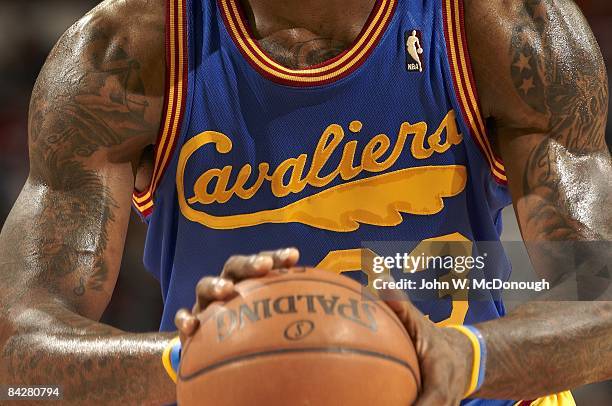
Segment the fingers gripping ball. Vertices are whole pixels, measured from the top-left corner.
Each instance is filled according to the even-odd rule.
[[[361,286],[351,279],[323,271],[303,267],[274,272],[265,277],[242,282],[235,286],[240,295],[225,304],[213,303],[200,316],[201,329],[184,344],[176,394],[180,405],[318,405],[408,405],[414,402],[420,383],[420,376],[413,344],[395,314],[382,301],[364,300]]]

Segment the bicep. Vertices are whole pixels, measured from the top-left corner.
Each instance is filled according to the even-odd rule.
[[[490,35],[481,37],[482,47],[470,47],[475,57],[475,72],[484,108],[490,118],[497,147],[504,161],[510,188],[524,239],[535,241],[602,239],[610,237],[609,213],[612,167],[605,139],[608,100],[607,77],[599,48],[585,19],[572,1],[553,2],[539,0],[527,2],[514,1],[498,13],[490,12],[483,16],[483,23],[496,27]],[[475,19],[479,11],[472,10],[472,15]],[[505,24],[499,24],[500,17]]]
[[[158,103],[159,95],[147,95],[150,90],[141,68],[141,62],[130,55],[128,48],[101,24],[90,24],[68,32],[55,48],[42,70],[32,95],[29,120],[30,176],[4,227],[0,244],[1,267],[7,276],[3,287],[17,299],[34,291],[61,301],[78,313],[94,319],[98,319],[110,299],[117,277],[130,211],[131,194],[134,186],[134,171],[142,150],[154,138],[159,120]]]

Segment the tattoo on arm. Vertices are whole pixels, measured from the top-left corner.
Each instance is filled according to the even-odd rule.
[[[43,320],[51,317],[54,323],[46,329],[22,327],[19,334],[9,339],[0,353],[5,362],[0,367],[0,375],[5,383],[28,385],[45,385],[54,384],[62,386],[64,394],[63,404],[162,404],[172,402],[174,398],[173,384],[162,369],[160,355],[173,335],[166,333],[128,334],[70,312],[60,305],[51,303],[39,306],[21,314],[25,324],[28,317]]]
[[[479,325],[488,345],[487,366],[484,386],[476,397],[503,399],[533,399],[569,390],[590,383],[597,382],[612,378],[612,363],[606,362],[612,353],[612,302],[539,302],[521,306],[504,318]]]
[[[544,273],[551,282],[575,277],[578,283],[586,274],[559,274],[561,270],[580,265],[589,272],[600,272],[594,264],[609,263],[609,244],[612,221],[610,214],[612,167],[609,153],[604,139],[608,100],[607,78],[599,49],[587,23],[571,0],[517,0],[494,2],[506,18],[500,26],[513,25],[514,29],[500,28],[499,37],[507,39],[508,53],[500,57],[498,66],[492,61],[488,67],[500,67],[501,74],[486,82],[488,95],[503,96],[496,104],[489,100],[500,136],[499,144],[504,157],[521,230],[536,270]],[[479,324],[487,342],[488,365],[484,385],[476,397],[503,399],[533,399],[612,377],[612,303],[604,301],[541,301],[523,304],[501,319]]]
[[[601,225],[601,220],[612,220],[607,214],[593,216],[594,209],[587,206],[612,202],[610,192],[612,185],[608,179],[588,178],[599,175],[602,170],[610,173],[610,159],[605,140],[605,128],[607,116],[608,94],[606,73],[597,44],[582,16],[569,1],[554,2],[547,0],[524,0],[511,40],[511,75],[517,94],[536,112],[544,116],[548,122],[545,136],[540,137],[529,154],[523,176],[523,195],[528,196],[525,217],[529,239],[537,240],[562,240],[601,239],[610,235],[610,221]],[[578,183],[586,184],[586,190],[575,190]],[[587,186],[598,181],[600,185]]]
[[[157,131],[161,114],[160,94],[164,79],[146,77],[140,59],[130,53],[124,43],[126,37],[116,35],[112,24],[107,24],[94,15],[73,27],[57,45],[42,71],[33,92],[29,118],[30,140],[30,176],[0,235],[0,351],[0,382],[14,384],[61,384],[64,390],[64,402],[68,404],[100,403],[115,404],[171,403],[175,399],[174,386],[161,367],[161,353],[171,334],[129,334],[96,322],[111,296],[117,276],[129,214],[134,169],[142,149],[152,141]],[[160,53],[163,56],[163,30],[148,36],[159,39]]]
[[[114,221],[118,205],[103,177],[96,168],[88,165],[95,153],[107,154],[107,160],[113,160],[113,147],[120,147],[124,142],[139,138],[148,139],[155,130],[154,124],[145,121],[146,99],[138,62],[132,59],[118,46],[100,62],[98,53],[104,51],[109,40],[102,32],[94,32],[85,47],[88,51],[78,63],[63,64],[60,71],[44,72],[35,87],[31,107],[31,169],[33,177],[55,192],[45,198],[44,211],[35,225],[41,232],[37,247],[37,257],[52,274],[46,280],[50,289],[59,289],[58,285],[72,280],[70,290],[75,296],[83,296],[87,290],[99,291],[104,289],[109,281],[109,266],[105,254],[109,238],[109,227]]]

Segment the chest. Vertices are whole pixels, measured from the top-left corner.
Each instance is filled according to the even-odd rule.
[[[373,12],[377,10],[377,2],[372,0],[350,0],[348,1],[274,2],[242,1],[235,6],[243,13],[245,28],[250,32],[253,39],[274,61],[285,67],[293,69],[302,69],[328,61],[350,48],[363,30],[367,28],[368,22]]]

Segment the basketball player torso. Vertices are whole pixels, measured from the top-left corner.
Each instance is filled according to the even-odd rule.
[[[269,56],[280,41],[254,41],[239,1],[177,0],[169,2],[167,87],[166,108],[154,155],[154,169],[150,188],[134,196],[134,204],[150,223],[144,263],[162,282],[166,304],[163,326],[170,328],[175,307],[187,306],[195,283],[204,275],[217,273],[228,256],[288,246],[300,247],[303,264],[320,265],[337,272],[358,271],[364,241],[498,241],[501,209],[510,202],[503,167],[488,143],[469,64],[460,3],[456,0],[412,2],[401,0],[377,1],[352,44],[338,55],[338,41],[315,41],[317,58],[327,54],[333,58],[309,67],[289,68]],[[473,322],[499,316],[504,311],[498,303],[489,308],[453,314],[451,303],[425,310],[434,321]],[[274,57],[279,60],[293,48],[285,44]],[[499,275],[506,278],[510,268],[503,260]],[[295,63],[307,64],[308,56]]]
[[[293,45],[314,47],[320,61],[286,57],[313,53],[300,53],[283,36],[277,41],[256,41],[239,0],[172,0],[168,1],[166,107],[154,155],[154,166],[150,188],[133,196],[134,206],[149,222],[144,264],[161,282],[165,304],[161,330],[173,330],[173,318],[177,309],[192,306],[194,286],[202,276],[218,274],[228,256],[291,246],[300,248],[301,263],[348,274],[367,284],[369,270],[362,269],[363,257],[400,246],[407,253],[423,250],[422,242],[439,241],[499,241],[502,209],[510,203],[503,166],[489,144],[473,80],[463,24],[463,9],[460,0],[378,0],[367,17],[358,13],[353,18],[364,26],[353,41],[310,41],[310,31]],[[452,293],[440,294],[438,299],[416,303],[436,323],[473,323],[499,317],[505,313],[499,300],[458,300]],[[511,266],[502,254],[485,271],[507,280]]]

